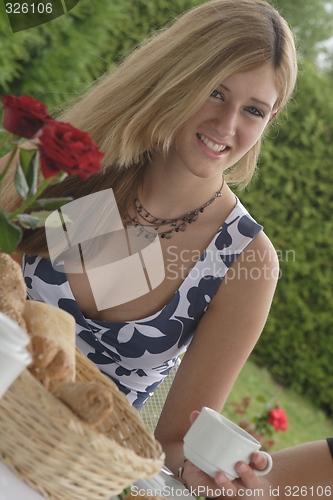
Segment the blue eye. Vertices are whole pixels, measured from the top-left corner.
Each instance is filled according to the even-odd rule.
[[[262,118],[264,118],[264,113],[262,111],[255,107],[248,107],[247,110],[252,114],[256,116],[258,116]]]
[[[215,89],[211,92],[210,96],[214,98],[223,100],[224,102],[224,96],[221,92],[216,89]]]

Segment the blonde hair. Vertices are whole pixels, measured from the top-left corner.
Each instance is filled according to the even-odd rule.
[[[83,186],[79,181],[67,180],[72,190],[80,184],[80,189],[70,194],[75,197],[89,193],[98,188],[113,187],[120,211],[124,214],[128,200],[132,199],[145,166],[154,152],[167,153],[177,131],[202,105],[219,82],[230,76],[268,64],[274,68],[278,95],[274,110],[275,118],[292,95],[297,76],[297,60],[293,35],[287,23],[271,5],[262,0],[213,0],[187,11],[168,26],[153,35],[133,51],[116,70],[104,76],[60,118],[89,133],[105,154],[102,175]],[[255,169],[260,149],[260,140],[239,162],[227,176],[227,180],[244,186],[249,182]],[[67,181],[62,184],[62,193]]]
[[[89,133],[106,154],[105,165],[131,166],[146,160],[148,155],[156,150],[167,152],[177,131],[192,114],[200,108],[211,92],[220,81],[236,73],[249,70],[264,64],[271,64],[275,71],[279,96],[274,111],[279,112],[288,100],[294,88],[297,72],[296,53],[292,34],[286,22],[272,6],[261,0],[215,0],[203,4],[183,14],[169,26],[154,35],[135,50],[115,71],[101,79],[95,87],[64,115],[64,119]]]

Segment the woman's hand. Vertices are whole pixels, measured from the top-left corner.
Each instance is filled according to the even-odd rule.
[[[265,456],[259,452],[253,455],[250,465],[244,462],[239,462],[236,466],[236,470],[239,475],[239,478],[231,482],[223,472],[218,472],[214,478],[211,477],[197,467],[188,460],[184,465],[183,475],[182,479],[184,483],[196,496],[200,496],[214,498],[219,497],[223,498],[228,497],[237,497],[239,490],[255,490],[262,487],[260,479],[255,475],[254,470],[264,470],[268,464]],[[200,413],[195,411],[191,415],[191,425]],[[244,491],[241,492],[240,498],[247,498]]]
[[[259,452],[254,454],[250,465],[244,462],[239,462],[235,468],[240,477],[234,481],[230,481],[224,473],[220,472],[216,474],[215,479],[209,476],[188,460],[184,466],[183,479],[184,484],[190,489],[193,495],[212,498],[224,498],[237,497],[240,490],[252,490],[253,493],[248,493],[253,499],[255,491],[263,488],[262,483],[263,479],[256,476],[253,469],[264,470],[267,466],[267,459]],[[247,498],[246,494],[242,491],[239,498]]]
[[[215,477],[215,481],[221,489],[224,488],[222,498],[234,496],[238,497],[238,492],[242,490],[240,497],[242,498],[255,497],[255,491],[263,488],[262,482],[263,482],[262,478],[258,478],[254,473],[254,469],[259,470],[264,470],[268,465],[266,457],[259,452],[254,454],[250,465],[244,462],[239,462],[236,466],[236,470],[239,475],[239,478],[231,482],[223,472],[219,472]],[[252,490],[252,493],[245,494],[244,490]]]

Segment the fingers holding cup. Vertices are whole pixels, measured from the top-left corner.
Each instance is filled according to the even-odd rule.
[[[243,462],[249,464],[260,448],[260,443],[243,429],[219,413],[207,407],[203,407],[200,413],[193,422],[191,427],[184,437],[184,453],[187,458],[200,469],[213,478],[215,478],[218,472],[223,471],[229,480],[234,480],[239,476],[236,469],[236,464]],[[272,469],[272,460],[269,454],[261,451],[261,455],[266,459],[267,465],[263,468],[263,461],[255,472],[258,475],[265,475]],[[254,459],[259,463],[261,459],[258,457]]]

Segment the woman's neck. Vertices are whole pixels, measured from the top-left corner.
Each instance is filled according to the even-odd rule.
[[[171,170],[161,163],[154,163],[146,167],[138,194],[141,202],[147,210],[155,216],[162,218],[169,218],[176,217],[196,209],[202,206],[211,199],[221,188],[223,179],[222,175],[207,179],[203,179],[196,176],[189,172],[179,174]]]

